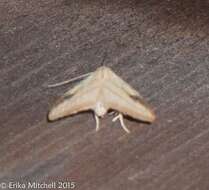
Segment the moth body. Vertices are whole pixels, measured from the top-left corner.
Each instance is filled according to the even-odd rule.
[[[72,115],[82,111],[90,110],[94,111],[96,122],[96,129],[99,130],[99,121],[98,117],[103,117],[107,113],[109,109],[113,110],[119,113],[117,117],[113,119],[113,121],[120,120],[122,126],[126,132],[129,132],[125,125],[123,121],[123,115],[127,115],[135,119],[148,122],[153,122],[155,119],[155,115],[151,109],[146,105],[142,99],[141,95],[129,85],[119,77],[110,69],[104,66],[99,68],[79,84],[73,88],[67,91],[64,95],[58,102],[50,111],[48,115],[48,120],[55,120],[63,117]]]
[[[107,112],[108,111],[105,107],[103,103],[103,102],[98,101],[96,104],[94,109],[93,109],[96,115],[100,117],[103,117]]]

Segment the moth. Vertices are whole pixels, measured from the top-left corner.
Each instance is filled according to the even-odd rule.
[[[73,88],[67,91],[58,101],[52,108],[48,113],[48,117],[49,121],[57,120],[57,119],[75,114],[79,112],[90,110],[94,111],[94,115],[96,123],[96,131],[100,130],[99,129],[99,119],[106,114],[111,110],[115,111],[117,114],[112,121],[119,120],[121,125],[124,130],[128,133],[130,132],[124,123],[124,115],[132,118],[138,120],[147,122],[152,123],[156,118],[154,113],[147,105],[142,99],[142,96],[127,83],[118,76],[109,68],[105,66],[102,66],[92,73],[86,74],[88,76],[86,78]],[[50,85],[55,86],[69,82],[70,81],[66,81],[60,84]]]

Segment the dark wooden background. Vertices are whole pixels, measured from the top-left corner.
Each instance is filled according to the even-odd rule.
[[[0,0],[0,157],[0,182],[26,182],[76,181],[76,189],[89,190],[137,189],[150,190],[209,190],[209,1],[203,0],[175,0],[169,1],[147,0],[18,0]],[[49,124],[46,119],[47,112],[56,99],[75,84],[50,89],[45,87],[48,84],[59,82],[94,70],[100,66],[103,58],[105,65],[110,67],[120,76],[140,92],[152,106],[157,115],[156,123],[149,125],[128,120],[124,120],[131,131],[130,135],[126,134],[120,127],[119,122],[111,123],[112,116],[105,117],[101,122],[101,130],[96,134],[95,129],[95,122],[91,113],[84,113],[55,122]]]

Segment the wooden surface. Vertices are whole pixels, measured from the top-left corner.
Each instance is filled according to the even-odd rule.
[[[8,184],[11,181],[24,183],[37,181],[41,183],[61,180],[67,182],[72,181],[76,182],[76,189],[87,190],[139,189],[148,190],[209,190],[209,68],[209,1],[199,0],[195,1],[187,0],[166,1],[152,0],[122,0],[118,1],[102,0],[0,0],[0,103],[0,181]],[[105,117],[101,122],[101,130],[96,133],[94,117],[91,113],[84,113],[55,122],[48,123],[46,119],[47,112],[56,99],[76,83],[49,90],[46,85],[74,77],[94,70],[101,65],[103,58],[105,65],[110,67],[120,76],[141,93],[152,106],[157,115],[156,123],[149,125],[129,120],[124,120],[131,131],[130,136],[123,131],[118,122],[111,123],[112,116]]]

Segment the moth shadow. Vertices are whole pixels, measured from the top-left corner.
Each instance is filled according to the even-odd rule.
[[[73,115],[68,115],[58,118],[54,120],[50,120],[49,117],[49,112],[50,112],[49,110],[46,117],[46,121],[49,123],[53,123],[58,122],[64,120],[68,118],[72,118],[76,116],[78,113],[72,114]],[[89,113],[87,114],[92,114],[92,111],[90,110],[87,110],[79,112],[79,115],[83,115]]]
[[[128,115],[123,115],[126,120],[136,123],[147,124],[151,124],[151,122],[139,120],[137,119],[135,119]],[[108,111],[108,115],[113,115],[115,117],[119,112],[116,110],[111,109]]]
[[[151,122],[139,120],[137,119],[135,119],[127,115],[123,115],[125,116],[123,117],[129,121],[136,123],[145,124],[151,124]]]

